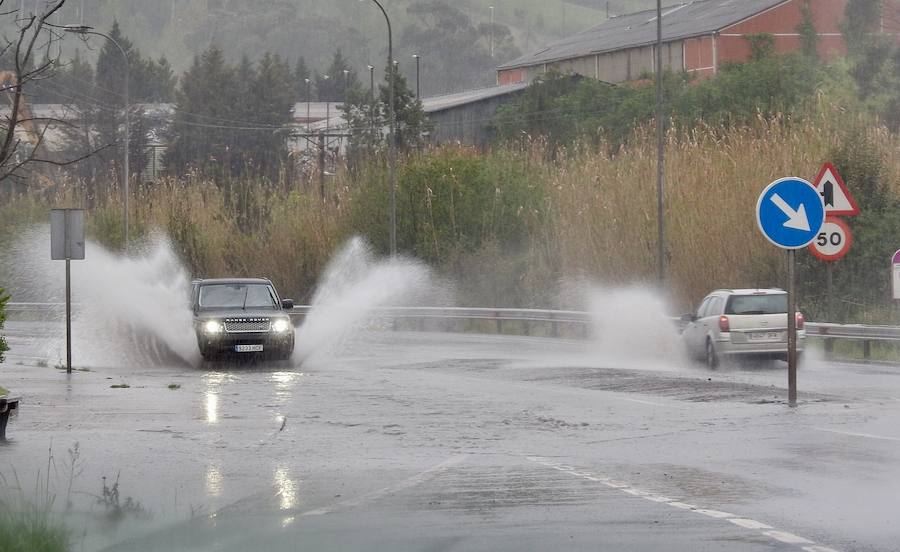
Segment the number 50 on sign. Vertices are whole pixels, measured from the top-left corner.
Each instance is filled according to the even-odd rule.
[[[853,241],[852,234],[848,225],[843,220],[835,218],[829,217],[825,221],[816,237],[809,247],[813,255],[824,261],[836,261],[841,259],[847,254],[851,247]]]

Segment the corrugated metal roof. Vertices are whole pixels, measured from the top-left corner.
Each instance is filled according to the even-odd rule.
[[[423,109],[425,113],[433,113],[476,102],[520,91],[527,88],[527,83],[515,83],[517,84],[496,86],[443,95],[424,98],[422,99]]]
[[[550,44],[541,49],[500,66],[500,70],[534,65],[641,46],[655,43],[657,30],[655,9],[612,18],[595,27]],[[716,32],[789,0],[699,0],[663,8],[663,40],[667,42]]]

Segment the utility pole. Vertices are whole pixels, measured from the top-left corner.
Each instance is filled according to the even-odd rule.
[[[665,254],[666,250],[665,243],[665,167],[664,163],[665,147],[665,127],[663,103],[663,86],[662,47],[663,43],[662,24],[662,11],[661,0],[657,0],[657,32],[656,55],[656,114],[657,136],[657,201],[658,235],[658,277],[660,286],[665,286],[667,264]]]
[[[421,98],[420,91],[420,54],[414,54],[413,57],[416,62],[416,98],[417,100]]]
[[[318,154],[319,176],[319,185],[320,197],[324,202],[325,198],[325,164],[326,160],[325,141],[325,134],[320,131],[318,134]]]

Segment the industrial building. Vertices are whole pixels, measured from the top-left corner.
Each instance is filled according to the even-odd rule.
[[[772,35],[777,53],[788,53],[801,48],[801,37],[797,30],[803,20],[802,11],[804,0],[699,0],[663,8],[663,68],[677,72],[687,72],[704,78],[716,74],[725,63],[747,61],[751,53],[750,37],[762,34]],[[657,29],[657,13],[655,9],[611,18],[597,26],[553,43],[498,67],[498,83],[503,85],[523,82],[529,83],[548,71],[580,75],[611,83],[627,82],[655,72]],[[809,5],[818,38],[819,55],[827,61],[843,55],[847,50],[840,29],[848,0],[810,0]],[[882,18],[896,26],[900,20],[898,6],[885,2],[886,9],[893,16]],[[883,21],[879,32],[897,32],[886,28]]]

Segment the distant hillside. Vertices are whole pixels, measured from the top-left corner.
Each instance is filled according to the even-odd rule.
[[[288,59],[293,65],[301,56],[313,72],[324,72],[338,48],[357,73],[364,76],[370,63],[382,71],[387,56],[384,17],[370,0],[69,0],[53,22],[58,24],[83,23],[107,32],[115,20],[143,54],[155,59],[165,55],[178,75],[189,67],[194,56],[214,44],[222,48],[233,62],[245,55],[253,61],[269,50]],[[456,0],[383,0],[394,30],[395,56],[408,78],[414,78],[413,52],[422,54],[423,90],[430,94],[494,84],[493,67],[549,42],[593,26],[605,20],[608,6],[611,15],[653,7],[655,0]],[[100,40],[93,38],[89,48],[73,37],[67,37],[64,51],[71,57],[77,50],[90,61],[96,54]],[[484,57],[490,50],[489,28],[492,14],[497,27],[494,58]],[[2,28],[9,32],[14,15],[6,15]],[[444,12],[439,16],[423,15],[423,11]]]
[[[327,66],[338,47],[361,74],[369,63],[382,68],[386,50],[385,27],[383,17],[374,4],[367,1],[272,0],[69,0],[59,22],[81,22],[80,7],[84,4],[84,23],[107,30],[117,19],[124,31],[144,53],[153,57],[166,56],[179,74],[188,67],[193,56],[213,43],[223,47],[231,60],[246,55],[252,59],[269,50],[293,60],[302,55],[313,70]],[[509,28],[518,51],[535,49],[545,42],[582,30],[605,20],[605,2],[599,10],[591,0],[577,2],[558,0],[444,0],[467,17],[473,26],[486,25],[492,20],[490,6],[494,6],[494,22]],[[415,19],[407,10],[415,4],[428,4],[433,0],[384,0],[384,5],[391,18],[398,58],[409,69],[408,57],[422,45],[404,43],[404,31]],[[478,82],[459,82],[459,88],[492,83],[492,75],[487,75]],[[422,59],[425,66],[434,68],[433,60]],[[496,59],[497,64],[508,60]]]

